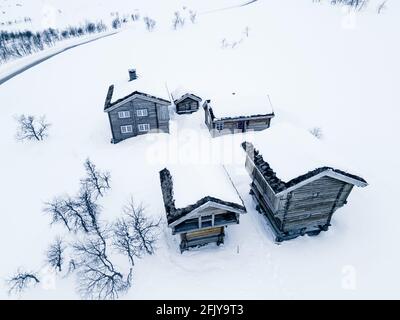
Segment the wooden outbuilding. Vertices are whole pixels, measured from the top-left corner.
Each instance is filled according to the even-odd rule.
[[[111,142],[117,143],[126,139],[151,132],[162,132],[169,133],[169,106],[171,103],[168,98],[168,93],[164,85],[155,81],[145,81],[147,79],[137,78],[136,70],[132,69],[129,72],[129,79],[119,84],[110,86],[107,95],[104,107],[104,111],[108,114],[112,137]]]
[[[176,89],[178,90],[173,91],[171,95],[178,114],[189,114],[198,111],[200,104],[202,100],[201,98],[190,91],[186,90],[182,88]]]
[[[186,168],[182,167],[172,169],[173,176],[168,168],[160,171],[160,179],[163,198],[167,219],[168,225],[171,229],[173,235],[178,234],[180,237],[180,248],[181,252],[193,247],[201,246],[210,243],[223,244],[225,235],[225,228],[229,225],[239,224],[240,215],[246,213],[243,203],[227,174],[222,166],[204,166],[204,168]],[[211,175],[216,179],[214,183],[207,179]]]
[[[235,92],[224,94],[220,93],[215,95],[212,99],[207,100],[203,103],[203,107],[205,114],[205,122],[212,136],[214,137],[226,134],[241,133],[249,131],[259,131],[264,130],[270,127],[271,119],[275,116],[269,96],[258,92],[246,93]]]
[[[322,157],[323,152],[322,143],[307,131],[286,125],[279,125],[272,128],[265,134],[255,139],[254,144],[246,141],[242,145],[246,153],[246,168],[252,180],[250,192],[256,201],[258,210],[265,215],[275,235],[275,240],[279,242],[295,238],[301,235],[316,235],[323,231],[327,231],[331,225],[332,217],[335,211],[345,205],[354,186],[363,187],[367,186],[367,182],[362,178],[333,166],[332,156],[327,158]]]

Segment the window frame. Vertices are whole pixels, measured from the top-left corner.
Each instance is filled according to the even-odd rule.
[[[142,109],[137,109],[136,112],[137,117],[147,117],[148,115],[148,109],[144,108]]]
[[[150,130],[150,124],[148,123],[144,123],[142,124],[138,124],[138,131],[141,132],[149,132]],[[148,129],[144,129],[145,128],[149,128]],[[142,129],[140,128],[144,128]]]
[[[214,227],[215,223],[215,215],[211,214],[212,215],[203,216],[199,216],[199,229],[206,228]],[[203,225],[204,222],[204,224],[208,223],[211,225]]]
[[[221,122],[216,122],[215,126],[216,130],[220,131],[224,130],[224,122],[220,121]]]
[[[133,126],[131,125],[122,125],[124,126],[120,126],[121,135],[122,134],[128,134],[133,133]],[[127,129],[130,128],[130,131]]]
[[[124,110],[126,111],[118,111],[118,117],[119,119],[123,119],[130,118],[131,116],[131,114],[129,110]]]

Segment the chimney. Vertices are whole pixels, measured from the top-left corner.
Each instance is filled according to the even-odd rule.
[[[130,69],[128,70],[129,74],[129,81],[132,81],[138,78],[137,77],[136,69]]]

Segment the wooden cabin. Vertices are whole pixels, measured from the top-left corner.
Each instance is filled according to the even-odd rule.
[[[239,224],[240,215],[246,212],[246,210],[241,199],[222,166],[206,166],[203,168],[185,168],[185,166],[181,166],[171,170],[165,169],[160,172],[160,179],[162,192],[168,225],[171,229],[173,235],[179,235],[180,239],[180,248],[181,252],[193,247],[214,243],[218,245],[224,243],[225,232],[225,228],[230,225]],[[212,183],[206,178],[211,176],[218,182]]]
[[[329,229],[334,212],[346,204],[349,196],[354,186],[363,187],[367,186],[367,182],[363,178],[331,166],[332,161],[321,159],[321,149],[317,147],[322,143],[306,131],[302,130],[294,130],[287,126],[272,128],[254,143],[244,142],[242,145],[246,152],[246,159],[245,166],[252,180],[250,192],[256,201],[258,210],[265,215],[275,235],[275,240],[279,242],[295,238],[301,235],[317,235],[321,232]],[[324,165],[324,160],[330,164]]]
[[[154,81],[146,82],[146,79],[138,79],[136,75],[136,70],[132,69],[129,72],[129,79],[117,85],[110,85],[104,106],[104,110],[108,115],[112,136],[111,143],[117,143],[126,139],[151,132],[162,132],[169,133],[169,111],[168,107],[171,103],[168,98],[168,94],[165,86]]]
[[[259,131],[264,130],[270,127],[271,120],[274,116],[272,105],[268,95],[261,95],[257,92],[249,94],[233,92],[224,95],[220,94],[204,102],[203,107],[205,114],[205,122],[212,136],[214,137],[226,134],[241,133],[249,131]]]
[[[189,114],[198,111],[200,104],[202,100],[201,98],[187,90],[180,88],[176,90],[171,94],[171,95],[178,114]]]

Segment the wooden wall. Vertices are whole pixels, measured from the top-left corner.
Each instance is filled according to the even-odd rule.
[[[224,242],[224,227],[217,227],[215,228],[204,229],[198,231],[181,234],[181,242],[180,246],[181,252],[189,249],[190,247],[201,246],[206,244],[215,242],[218,245]]]
[[[344,205],[353,187],[353,185],[344,182],[330,177],[325,176],[299,188],[279,199],[277,208],[275,215],[282,223],[283,231],[287,232],[304,228],[308,230],[318,229],[318,226],[324,226],[330,223],[331,217],[335,210]]]
[[[205,103],[204,107],[205,115],[205,122],[212,136],[215,137],[230,134],[240,133],[248,131],[260,131],[270,128],[271,118],[267,116],[262,118],[258,117],[231,118],[223,119],[212,119],[210,109],[207,103]],[[217,123],[223,123],[223,130],[217,130]]]
[[[257,202],[259,207],[269,219],[276,234],[283,240],[292,238],[309,232],[312,233],[328,229],[333,213],[345,204],[349,195],[352,191],[353,185],[327,176],[322,177],[298,188],[289,193],[280,196],[275,193],[263,176],[256,168],[251,158],[247,154],[246,161],[246,169],[252,178],[252,192]]]
[[[196,112],[199,108],[199,102],[189,97],[187,98],[186,98],[177,104],[176,105],[176,112],[179,114],[191,113]]]
[[[159,130],[163,132],[169,132],[169,123],[168,106],[161,105],[139,98],[135,98],[134,100],[128,101],[115,109],[109,112],[109,117],[113,138],[113,142],[116,143],[131,137],[147,133],[145,132],[138,132],[138,124],[150,124],[150,130]],[[125,125],[132,125],[133,129],[133,132],[128,134],[123,134],[120,127]],[[130,118],[120,119],[117,114],[121,111],[130,111]],[[146,109],[148,112],[148,116],[142,117],[137,117],[137,109]]]

